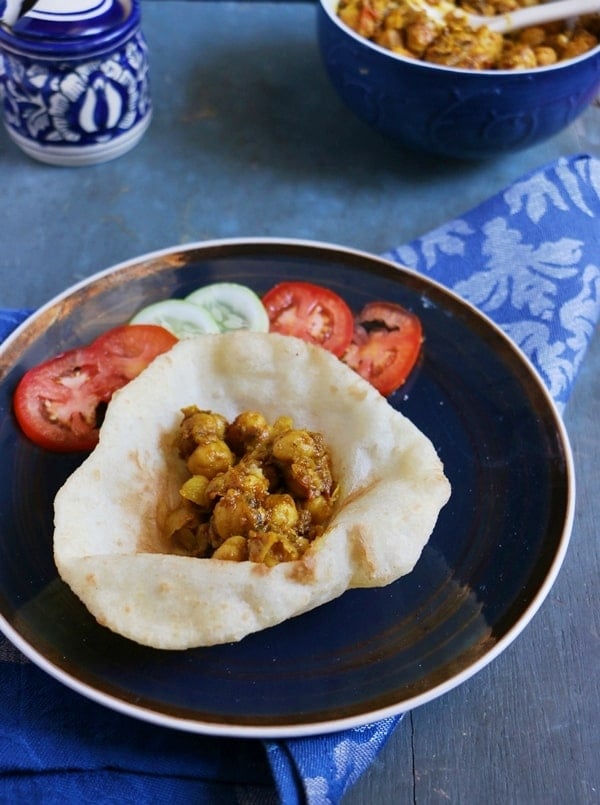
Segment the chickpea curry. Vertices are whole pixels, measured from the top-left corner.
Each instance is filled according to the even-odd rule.
[[[271,426],[260,412],[252,411],[242,412],[230,423],[220,414],[190,406],[181,410],[183,415],[174,446],[191,475],[180,488],[181,504],[168,515],[165,530],[175,552],[195,557],[261,563],[267,566],[298,559],[323,532],[332,515],[337,494],[337,486],[333,478],[329,453],[321,433],[296,428],[291,417],[281,416]]]
[[[578,56],[596,47],[600,41],[600,14],[589,14],[572,21],[564,21],[525,28],[505,35],[491,31],[485,26],[475,30],[467,24],[460,12],[490,16],[509,13],[523,7],[537,5],[537,0],[450,0],[451,8],[441,23],[431,17],[412,0],[340,0],[337,10],[340,19],[360,35],[393,52],[406,57],[450,67],[479,70],[486,69],[529,69],[546,66]],[[428,0],[431,6],[449,6],[448,0]]]

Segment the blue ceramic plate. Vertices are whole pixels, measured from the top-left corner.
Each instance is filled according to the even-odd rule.
[[[435,698],[474,674],[504,649],[527,624],[547,594],[559,570],[569,538],[573,508],[571,455],[563,426],[540,380],[520,353],[493,324],[455,296],[421,276],[366,254],[326,245],[294,241],[238,240],[193,245],[151,254],[106,271],[68,290],[29,319],[0,349],[0,625],[7,636],[35,663],[65,684],[100,703],[139,718],[199,733],[261,737],[310,734],[355,726],[408,709]],[[181,652],[161,651],[139,646],[100,627],[57,575],[52,556],[52,505],[55,492],[82,458],[45,453],[22,437],[11,414],[11,395],[24,370],[64,350],[89,341],[109,327],[125,321],[143,305],[170,296],[184,296],[197,287],[220,279],[245,283],[261,293],[282,279],[302,279],[331,286],[357,311],[367,300],[395,300],[420,315],[426,337],[422,359],[407,383],[390,401],[433,440],[454,490],[413,573],[382,589],[350,591],[331,603],[234,644]]]

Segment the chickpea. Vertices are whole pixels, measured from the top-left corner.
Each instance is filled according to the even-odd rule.
[[[544,29],[539,26],[533,26],[519,31],[518,40],[520,43],[534,47],[542,45],[545,41],[546,35]]]
[[[240,535],[247,536],[251,530],[257,530],[264,526],[265,520],[265,513],[263,507],[254,507],[252,499],[249,499],[237,490],[230,489],[216,504],[213,510],[211,521],[212,528],[219,540],[223,541],[232,536]]]
[[[226,419],[221,415],[206,411],[202,411],[195,406],[190,406],[183,409],[184,418],[180,426],[177,442],[180,454],[184,458],[188,458],[197,445],[203,442],[216,439],[223,439],[225,434]]]
[[[242,536],[234,536],[229,538],[218,547],[213,554],[211,558],[239,562],[244,561],[248,558],[248,544],[246,539]]]
[[[273,438],[286,432],[293,429],[294,425],[293,419],[288,416],[282,416],[277,418],[272,426],[271,434]]]
[[[539,46],[534,49],[536,59],[538,66],[547,66],[556,63],[558,59],[556,52],[552,48],[545,46]]]
[[[228,443],[236,453],[240,455],[262,443],[266,442],[270,435],[270,429],[265,417],[261,414],[253,411],[249,411],[240,414],[227,428],[226,433],[226,439]]]
[[[359,24],[360,10],[358,6],[349,6],[347,7],[340,7],[338,13],[341,20],[352,29],[358,31]]]
[[[300,430],[293,430],[284,434],[273,443],[273,457],[281,469],[291,492],[296,496],[302,498],[311,498],[323,493],[329,493],[332,488],[331,468],[322,437],[318,434]]]
[[[556,47],[564,50],[568,46],[569,42],[569,38],[565,32],[555,35],[554,42]]]
[[[315,442],[311,435],[308,431],[300,430],[290,430],[280,436],[274,441],[272,450],[274,458],[279,461],[289,463],[296,460],[301,457],[312,458],[316,452],[316,447]]]
[[[437,27],[432,21],[425,18],[410,24],[406,27],[406,45],[409,50],[416,55],[422,55],[430,44],[435,40],[438,32]]]
[[[272,494],[267,497],[265,501],[265,507],[270,527],[273,531],[282,532],[295,529],[299,519],[298,512],[294,500],[290,494]]]
[[[215,440],[203,444],[199,444],[187,460],[187,466],[191,474],[204,476],[209,480],[215,477],[219,473],[225,472],[233,463],[233,455],[226,442],[219,440]]]
[[[241,491],[259,498],[268,492],[269,482],[264,473],[263,468],[254,463],[241,459],[237,464],[218,474],[209,481],[206,492],[207,497],[211,500],[223,495],[231,488]]]
[[[375,36],[374,41],[381,46],[393,50],[404,47],[402,37],[399,31],[392,29],[386,29]]]
[[[502,69],[529,69],[537,66],[537,62],[535,54],[532,48],[526,45],[515,45],[505,52],[500,60],[499,65]]]

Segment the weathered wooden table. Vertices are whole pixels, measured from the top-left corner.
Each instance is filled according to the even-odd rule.
[[[148,251],[195,240],[236,236],[281,236],[334,242],[378,253],[416,237],[485,199],[524,173],[562,156],[595,147],[584,139],[584,124],[593,125],[591,116],[545,144],[482,164],[451,163],[399,151],[353,118],[339,102],[322,71],[315,38],[314,6],[309,3],[143,1],[144,28],[150,47],[155,119],[140,145],[117,161],[90,168],[53,168],[29,161],[0,130],[0,306],[36,307],[71,284],[99,270]],[[600,588],[598,467],[600,463],[600,336],[596,333],[564,416],[575,454],[578,496],[572,541],[560,578],[532,623],[508,650],[475,677],[443,697],[408,714],[372,768],[346,797],[347,805],[362,803],[600,803]]]

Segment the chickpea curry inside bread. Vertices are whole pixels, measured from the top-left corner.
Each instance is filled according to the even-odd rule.
[[[529,27],[506,34],[495,33],[485,26],[478,29],[471,28],[462,16],[461,12],[490,16],[509,13],[523,7],[538,5],[534,0],[418,0],[340,0],[337,10],[339,18],[360,35],[397,54],[430,63],[465,69],[529,69],[547,66],[576,57],[596,47],[600,41],[600,14],[589,14],[576,19]],[[427,14],[422,6],[427,4],[449,9],[441,23]]]
[[[182,503],[169,514],[165,530],[175,552],[197,557],[227,560],[261,562],[269,566],[300,558],[313,541],[321,535],[332,514],[337,488],[333,481],[330,457],[322,433],[296,428],[290,416],[279,416],[271,426],[262,414],[256,411],[244,411],[230,423],[220,414],[193,406],[184,408],[175,446],[191,474],[180,488]]]
[[[335,599],[349,589],[385,586],[412,571],[452,490],[433,443],[371,384],[331,352],[297,337],[274,333],[239,331],[182,339],[114,394],[107,408],[97,446],[64,483],[54,499],[54,558],[60,575],[100,624],[141,644],[166,649],[182,649],[236,641]]]

